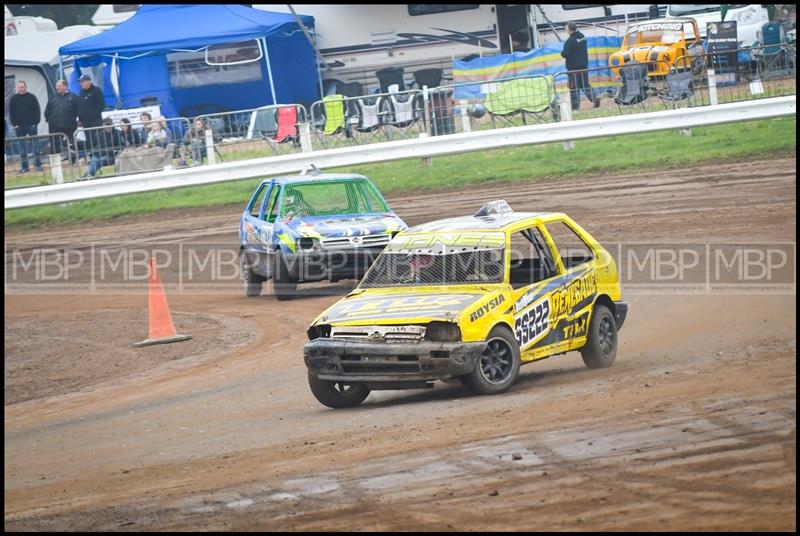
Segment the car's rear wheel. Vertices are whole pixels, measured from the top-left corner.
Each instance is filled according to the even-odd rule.
[[[245,293],[249,297],[257,297],[261,295],[264,278],[253,271],[253,264],[250,256],[246,250],[240,250],[240,275],[242,279]]]
[[[316,399],[324,405],[336,409],[357,406],[366,399],[370,392],[369,388],[364,385],[359,383],[351,384],[344,384],[328,380],[321,380],[309,372],[308,377],[309,386]]]
[[[289,272],[287,262],[280,248],[275,251],[274,257],[273,280],[273,288],[276,298],[281,301],[290,299],[295,296],[297,285],[297,279],[292,277]]]
[[[596,304],[589,327],[589,335],[587,343],[581,350],[583,361],[587,367],[593,369],[610,367],[613,363],[616,356],[618,340],[616,322],[610,309],[606,305]]]
[[[460,377],[462,384],[475,394],[495,394],[503,392],[510,388],[518,376],[520,365],[520,352],[517,342],[509,329],[503,326],[493,328],[486,340],[487,346],[477,363],[476,368],[469,374]]]

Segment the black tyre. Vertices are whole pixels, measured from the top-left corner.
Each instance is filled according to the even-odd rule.
[[[245,293],[249,297],[257,297],[261,295],[264,278],[254,272],[252,268],[253,264],[251,256],[243,249],[240,253],[240,275],[242,279]]]
[[[357,406],[366,399],[370,391],[364,384],[351,384],[347,385],[332,381],[325,380],[321,380],[312,374],[308,372],[308,382],[311,391],[319,402],[326,406],[336,409]]]
[[[520,351],[516,340],[509,329],[503,326],[493,328],[486,340],[488,346],[479,360],[475,369],[469,374],[460,377],[462,384],[475,394],[495,394],[503,392],[510,388],[518,376],[520,365]]]
[[[276,249],[274,256],[273,281],[273,288],[276,298],[281,301],[290,299],[295,296],[297,285],[297,279],[292,277],[289,272],[287,263],[281,249]]]
[[[600,304],[596,304],[594,310],[589,328],[589,334],[587,343],[581,350],[583,360],[587,367],[592,369],[608,367],[612,365],[616,357],[618,338],[616,324],[613,314],[607,306]]]

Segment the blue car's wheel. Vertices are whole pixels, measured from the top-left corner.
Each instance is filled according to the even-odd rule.
[[[281,249],[276,249],[274,257],[273,280],[273,288],[275,296],[279,300],[287,300],[293,298],[296,293],[297,279],[290,275],[287,262]]]
[[[245,250],[240,250],[240,275],[242,279],[246,296],[251,297],[257,297],[261,295],[264,278],[254,272],[252,268],[253,264],[251,257]]]

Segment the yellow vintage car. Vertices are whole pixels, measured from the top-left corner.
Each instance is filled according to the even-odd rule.
[[[475,215],[441,220],[419,225],[398,234],[378,257],[355,290],[319,315],[307,330],[310,341],[303,346],[310,390],[322,404],[335,408],[359,405],[372,390],[427,388],[437,380],[459,380],[476,395],[505,392],[515,381],[521,364],[579,349],[588,368],[610,367],[616,356],[619,330],[625,320],[628,308],[622,297],[616,264],[610,254],[584,229],[563,213],[514,212],[502,199],[485,204]]]
[[[614,75],[619,77],[619,67],[634,62],[647,64],[649,78],[666,76],[674,66],[679,71],[692,68],[691,56],[703,54],[703,50],[696,21],[692,18],[671,18],[639,22],[631,25],[627,31],[620,50],[610,55],[609,64]]]

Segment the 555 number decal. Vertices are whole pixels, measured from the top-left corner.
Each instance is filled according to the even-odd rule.
[[[533,344],[546,335],[550,328],[549,321],[550,309],[550,302],[549,295],[535,303],[523,314],[515,319],[515,331],[517,341],[521,350]]]

